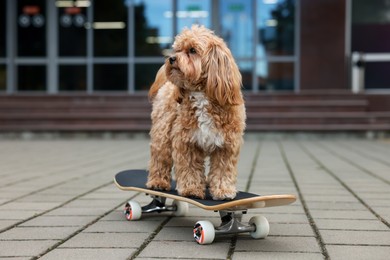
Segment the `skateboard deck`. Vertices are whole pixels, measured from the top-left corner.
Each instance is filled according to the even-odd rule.
[[[220,210],[245,210],[255,208],[260,208],[287,205],[293,203],[297,198],[293,195],[271,195],[263,196],[251,193],[240,191],[238,192],[236,197],[232,200],[213,200],[207,189],[206,194],[206,199],[199,199],[180,196],[175,189],[176,185],[175,181],[172,181],[171,186],[172,187],[170,191],[160,191],[149,189],[145,185],[147,181],[148,172],[144,170],[127,170],[119,173],[115,176],[115,184],[122,190],[143,192],[148,194],[172,199],[189,203],[206,210],[211,210],[215,211]]]
[[[216,227],[208,220],[197,221],[193,229],[193,234],[195,241],[199,244],[212,244],[216,235],[223,235],[243,233],[248,232],[255,239],[268,237],[269,231],[269,222],[264,216],[253,216],[247,224],[241,222],[242,215],[247,213],[247,209],[287,205],[293,203],[297,198],[293,195],[272,195],[262,196],[251,193],[239,191],[235,199],[231,200],[212,200],[210,193],[206,190],[206,199],[199,199],[180,196],[175,189],[176,184],[173,180],[171,183],[172,190],[168,191],[160,191],[149,189],[145,185],[147,181],[148,172],[144,170],[128,170],[117,173],[115,177],[115,183],[121,190],[142,192],[152,197],[152,201],[148,205],[142,206],[136,201],[132,200],[128,201],[125,206],[124,211],[127,220],[132,221],[141,219],[141,215],[152,213],[171,212],[176,216],[185,216],[188,211],[188,203],[192,204],[200,208],[219,212],[221,220],[220,226]],[[166,204],[166,198],[173,200],[172,204]]]

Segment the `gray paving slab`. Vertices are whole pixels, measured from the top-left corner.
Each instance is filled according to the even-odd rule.
[[[358,139],[266,139],[252,135],[242,147],[237,188],[265,195],[288,193],[299,195],[299,200],[291,206],[250,210],[243,217],[244,222],[257,215],[265,215],[270,222],[270,234],[266,239],[254,240],[247,234],[239,234],[235,240],[230,236],[218,237],[212,245],[200,246],[193,241],[192,228],[197,220],[209,220],[217,226],[220,222],[218,213],[206,211],[191,205],[187,217],[172,217],[168,214],[152,214],[134,222],[125,221],[123,214],[123,203],[131,198],[145,204],[151,200],[146,195],[118,190],[113,183],[114,173],[127,169],[147,167],[149,158],[149,142],[148,138],[117,140],[1,140],[0,149],[0,257],[6,259],[31,259],[42,255],[41,259],[128,259],[135,255],[137,259],[324,259],[387,259],[390,254],[390,160],[390,142]],[[30,158],[24,161],[19,158]]]
[[[315,238],[316,237],[297,237],[299,236],[292,237],[282,236],[284,237],[276,236],[268,236],[266,239],[256,240],[244,237],[238,240],[235,249],[238,251],[266,252],[297,252],[320,253],[321,251]]]
[[[355,219],[362,220],[376,220],[377,218],[370,212],[366,210],[334,210],[320,209],[322,210],[314,209],[310,209],[310,211],[313,217],[317,219],[350,219],[357,220]]]
[[[124,221],[123,215],[121,221],[100,221],[86,228],[83,232],[90,233],[110,233],[108,232],[117,233],[150,233],[157,229],[161,223],[161,221],[146,221],[148,220],[140,221]]]
[[[55,245],[59,241],[44,240],[46,241],[39,240],[33,241],[29,240],[17,241],[6,241],[0,240],[0,257],[30,257],[37,256],[48,249]]]
[[[84,226],[90,223],[96,219],[96,217],[94,216],[48,216],[44,215],[23,223],[18,226],[23,227],[67,227],[78,226],[76,227]]]
[[[283,260],[287,260],[285,259],[294,260],[318,260],[323,259],[323,255],[319,253],[306,253],[286,252],[235,252],[232,259],[235,260],[255,260],[262,259]]]
[[[80,227],[18,227],[7,231],[0,234],[0,240],[61,240],[71,235],[77,231]]]
[[[137,233],[133,234],[123,233],[80,233],[71,239],[60,245],[60,248],[138,248],[143,244],[144,240],[148,238],[149,234],[147,233]]]
[[[321,230],[321,234],[326,244],[331,244],[354,245],[371,245],[386,246],[390,246],[390,232],[386,231],[372,231],[368,230],[364,231],[348,230]]]
[[[149,257],[174,258],[179,259],[183,258],[194,259],[226,259],[229,251],[230,244],[224,240],[225,241],[217,241],[211,245],[208,245],[206,248],[191,241],[178,242],[174,241],[153,241],[138,255],[141,257]]]
[[[132,248],[100,248],[59,248],[52,251],[45,255],[39,259],[46,260],[53,260],[64,259],[81,260],[92,259],[96,260],[119,259],[126,259],[134,253],[136,249]]]
[[[363,260],[370,259],[381,260],[385,260],[389,259],[390,251],[390,246],[372,246],[350,245],[328,245],[327,248],[331,259],[341,260],[348,259],[354,259]]]
[[[389,229],[385,224],[376,219],[366,220],[341,219],[316,219],[316,224],[320,230],[324,229],[333,230],[357,230],[378,231],[388,231]]]

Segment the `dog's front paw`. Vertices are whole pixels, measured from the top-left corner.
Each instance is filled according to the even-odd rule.
[[[170,182],[169,182],[162,180],[149,180],[146,184],[147,188],[149,189],[161,191],[167,191],[171,190],[171,187]]]
[[[205,194],[205,190],[196,188],[186,188],[188,189],[178,190],[179,195],[186,197],[200,199],[205,199],[206,195]]]
[[[211,197],[212,195],[213,200],[232,200],[236,197],[237,193],[237,191],[234,187],[234,189],[210,189]]]

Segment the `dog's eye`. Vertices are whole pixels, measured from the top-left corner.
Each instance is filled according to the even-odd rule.
[[[194,48],[190,48],[189,52],[192,54],[196,54],[196,50]]]

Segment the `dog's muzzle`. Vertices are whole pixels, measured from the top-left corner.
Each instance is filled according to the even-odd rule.
[[[171,65],[176,61],[176,57],[174,56],[173,56],[169,58],[169,61]]]

